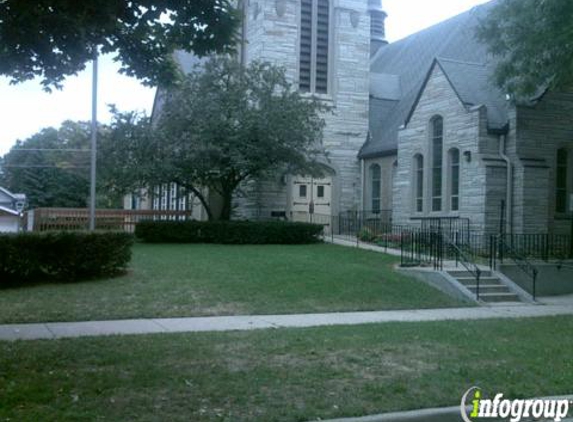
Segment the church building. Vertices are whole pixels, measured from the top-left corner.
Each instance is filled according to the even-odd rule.
[[[277,174],[275,178],[249,183],[233,205],[236,218],[266,218],[283,215],[292,220],[307,221],[311,215],[339,215],[349,211],[380,217],[397,224],[417,225],[428,219],[466,220],[474,231],[495,232],[503,219],[507,233],[568,233],[573,205],[573,93],[542,91],[526,101],[516,102],[495,86],[492,76],[496,63],[475,36],[475,28],[497,1],[487,3],[393,43],[386,43],[384,26],[386,17],[381,0],[251,0],[245,3],[241,50],[243,61],[260,60],[283,66],[293,84],[306,95],[315,96],[332,106],[334,112],[324,116],[326,123],[323,139],[325,176],[317,179],[302,175]],[[173,185],[156,189],[144,206],[160,209],[192,208],[192,201],[180,200]],[[197,61],[190,55],[178,54],[177,58],[185,71]],[[160,112],[163,93],[159,89],[153,113]]]

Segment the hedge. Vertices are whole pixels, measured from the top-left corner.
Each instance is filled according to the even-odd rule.
[[[58,280],[63,281],[76,281],[95,277],[113,275],[124,271],[131,258],[131,246],[133,242],[133,236],[127,233],[115,232],[47,232],[43,233],[0,234],[0,285],[5,283]]]
[[[205,243],[228,244],[302,244],[319,242],[324,227],[317,224],[273,221],[267,222],[235,221],[220,221],[210,222],[188,221],[142,221],[136,225],[135,232],[137,238],[149,243]]]

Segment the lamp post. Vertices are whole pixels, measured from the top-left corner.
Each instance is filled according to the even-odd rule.
[[[98,53],[97,48],[94,49],[92,83],[92,110],[91,133],[91,148],[90,171],[90,189],[89,212],[89,231],[95,231],[96,190],[96,162],[97,154],[96,156],[97,148],[97,95],[98,73]]]

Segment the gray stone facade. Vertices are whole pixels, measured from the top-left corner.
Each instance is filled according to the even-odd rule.
[[[373,196],[380,197],[380,210],[391,210],[393,223],[413,225],[425,218],[469,219],[472,230],[496,234],[501,228],[512,233],[570,233],[571,214],[556,212],[556,155],[559,148],[568,150],[567,179],[567,208],[573,203],[573,94],[548,92],[525,105],[512,103],[491,83],[494,63],[490,62],[486,48],[475,39],[473,29],[493,4],[485,4],[395,43],[386,45],[382,37],[385,14],[378,0],[330,0],[328,93],[317,95],[334,110],[324,116],[326,123],[323,140],[325,154],[322,160],[327,170],[332,195],[329,213],[335,215],[351,210],[372,211]],[[301,0],[250,0],[245,11],[244,61],[260,60],[284,67],[289,80],[298,87],[301,34]],[[283,213],[287,217],[292,210],[294,176],[280,171],[267,180],[251,181],[243,185],[234,200],[234,216],[241,218],[267,217]],[[443,118],[442,185],[441,206],[439,212],[432,209],[432,168],[431,121],[436,116]],[[415,200],[415,173],[414,158],[417,154],[423,156],[423,209],[418,212]],[[454,149],[459,152],[459,207],[454,207],[451,153]],[[381,168],[380,191],[374,195],[371,174],[373,164]],[[371,28],[371,15],[378,25]],[[375,55],[370,59],[372,45]]]
[[[435,65],[407,124],[398,134],[397,172],[393,188],[393,222],[401,224],[415,224],[419,218],[436,217],[450,217],[469,218],[472,229],[490,233],[499,232],[502,215],[501,201],[505,202],[504,230],[516,233],[569,233],[571,221],[570,217],[555,212],[555,174],[557,149],[566,148],[573,153],[573,94],[548,93],[531,106],[511,106],[509,124],[505,133],[494,133],[488,129],[486,107],[468,107],[462,103],[440,66]],[[445,196],[442,200],[442,210],[438,212],[431,211],[431,162],[430,121],[436,114],[444,118],[444,138],[442,179]],[[460,205],[458,211],[451,211],[447,196],[450,180],[447,162],[447,151],[451,148],[458,148],[461,154],[460,167]],[[422,212],[415,211],[414,194],[414,157],[417,153],[424,156],[424,208]],[[508,164],[500,152],[500,143],[510,162],[512,183],[508,185]],[[366,167],[377,159],[367,159]],[[572,176],[570,169],[568,176],[570,185]],[[573,168],[570,158],[569,168]]]
[[[330,18],[329,83],[329,94],[319,96],[334,109],[324,116],[326,123],[323,139],[323,145],[326,155],[323,161],[333,172],[333,198],[331,212],[333,214],[352,209],[359,209],[362,195],[358,152],[367,136],[368,119],[370,34],[370,20],[367,10],[367,0],[333,0],[331,4]],[[298,84],[298,63],[300,38],[300,1],[286,0],[286,7],[282,16],[277,13],[278,0],[260,0],[249,3],[246,26],[247,30],[245,58],[247,62],[253,60],[267,61],[285,68],[287,76],[294,85]],[[288,194],[289,185],[285,182],[286,178],[282,175],[272,180],[250,184],[243,187],[243,194],[236,197],[235,214],[242,217],[269,216],[272,211],[289,211]]]

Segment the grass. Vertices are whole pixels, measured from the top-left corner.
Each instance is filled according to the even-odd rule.
[[[500,392],[510,399],[571,393],[573,382],[573,363],[570,352],[573,348],[573,317],[549,317],[537,319],[374,324],[359,326],[269,330],[246,332],[156,335],[17,342],[0,342],[0,420],[37,421],[76,421],[91,420],[120,421],[301,421],[361,415],[398,410],[458,405],[462,395],[470,386],[479,385],[488,396]]]
[[[429,286],[394,271],[395,258],[377,253],[325,244],[297,246],[155,245],[137,244],[134,248],[130,272],[122,277],[77,283],[44,284],[0,290],[0,323],[113,319],[147,317],[178,317],[187,316],[290,313],[451,307],[464,305]]]

